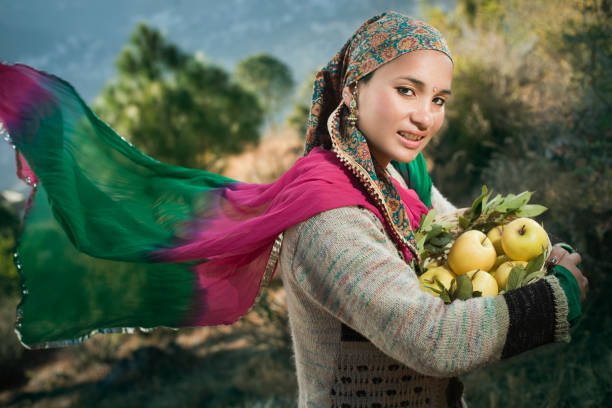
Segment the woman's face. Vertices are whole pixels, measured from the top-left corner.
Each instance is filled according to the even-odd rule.
[[[391,159],[407,163],[412,161],[424,148],[441,126],[444,120],[445,102],[450,96],[453,68],[450,58],[441,52],[433,50],[418,50],[403,55],[377,69],[366,83],[359,83],[357,103],[358,115],[357,126],[366,138],[372,155],[377,163],[386,167]],[[348,105],[352,96],[348,86],[343,91],[344,102]]]

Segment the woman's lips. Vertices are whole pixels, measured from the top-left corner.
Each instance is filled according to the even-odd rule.
[[[418,131],[405,131],[401,130],[397,132],[399,133],[398,134],[403,137],[410,140],[418,140],[422,139],[426,136],[426,132]]]
[[[426,134],[425,132],[414,132],[398,131],[397,134],[399,137],[401,143],[406,147],[410,149],[415,149],[419,147],[422,142],[425,138]]]

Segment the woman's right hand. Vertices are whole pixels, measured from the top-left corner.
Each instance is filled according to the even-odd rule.
[[[553,246],[552,250],[547,262],[553,265],[561,265],[570,271],[575,278],[579,286],[581,294],[581,303],[584,303],[588,289],[589,282],[578,267],[582,260],[581,255],[577,252],[570,253],[565,249],[559,246]]]

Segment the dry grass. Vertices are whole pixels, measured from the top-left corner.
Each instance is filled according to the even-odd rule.
[[[99,335],[78,346],[59,350],[22,351],[23,355],[34,353],[45,355],[36,363],[29,364],[25,371],[26,381],[21,385],[0,391],[0,407],[33,407],[37,408],[94,406],[99,407],[237,407],[295,407],[297,390],[283,290],[277,282],[273,282],[262,302],[237,323],[230,326],[206,327],[174,330],[158,330],[147,334],[125,335]],[[9,359],[5,358],[3,368]]]
[[[275,180],[292,166],[295,161],[301,156],[303,151],[304,141],[300,135],[293,129],[286,127],[277,127],[270,130],[262,139],[259,145],[249,148],[241,154],[228,157],[224,163],[225,167],[223,174],[226,176],[240,181],[252,183],[268,183]]]

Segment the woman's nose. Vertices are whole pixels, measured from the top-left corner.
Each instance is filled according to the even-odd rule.
[[[426,108],[419,108],[412,112],[411,113],[411,119],[414,124],[421,130],[426,130],[433,125],[433,116],[431,112]]]

